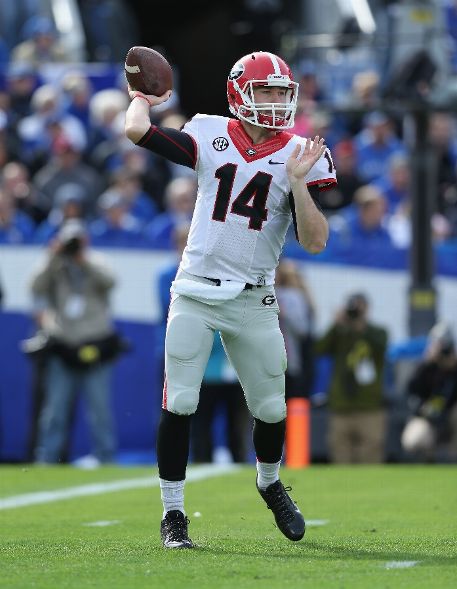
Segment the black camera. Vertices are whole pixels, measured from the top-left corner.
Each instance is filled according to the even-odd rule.
[[[452,355],[454,351],[454,344],[451,342],[446,342],[441,345],[439,355],[442,357],[448,357]]]
[[[360,318],[361,314],[360,308],[356,307],[349,307],[349,305],[346,309],[346,315],[348,319],[353,320]]]
[[[83,241],[77,237],[71,238],[62,245],[61,251],[63,255],[70,257],[76,256],[81,250],[83,246]]]
[[[365,308],[367,303],[365,295],[360,294],[355,294],[350,296],[346,304],[345,313],[348,320],[356,320],[362,317]]]

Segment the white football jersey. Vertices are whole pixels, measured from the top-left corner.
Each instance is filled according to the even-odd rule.
[[[304,144],[304,138],[284,132],[277,134],[263,143],[254,145],[238,120],[224,117],[197,114],[182,129],[194,139],[197,151],[198,194],[187,246],[183,254],[181,268],[190,274],[216,279],[267,285],[274,284],[275,271],[292,217],[289,195],[291,190],[286,171],[286,163],[297,143]],[[318,185],[324,189],[336,182],[335,170],[328,148],[304,179],[308,185]]]

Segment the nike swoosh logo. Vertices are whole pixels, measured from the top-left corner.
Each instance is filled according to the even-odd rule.
[[[268,162],[271,166],[272,165],[284,164],[284,162],[282,162],[274,161],[270,159]]]

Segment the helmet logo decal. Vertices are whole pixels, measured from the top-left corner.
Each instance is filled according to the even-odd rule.
[[[253,148],[249,148],[246,150],[246,154],[250,156],[255,156],[257,154],[256,150],[253,149]]]
[[[218,137],[213,140],[212,144],[213,148],[217,151],[223,151],[227,149],[229,145],[229,144],[228,140],[224,137]]]
[[[235,80],[239,78],[244,72],[245,70],[245,66],[241,63],[237,63],[232,69],[230,72],[229,77],[230,80]]]

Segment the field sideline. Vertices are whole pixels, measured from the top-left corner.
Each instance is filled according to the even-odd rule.
[[[403,466],[356,467],[314,466],[305,470],[282,470],[282,480],[293,487],[292,495],[310,523],[303,541],[293,544],[281,535],[255,489],[253,465],[223,475],[191,468],[189,474],[199,479],[187,484],[186,503],[190,521],[190,535],[199,548],[185,551],[166,551],[161,546],[158,531],[161,514],[160,493],[154,477],[157,469],[110,467],[85,472],[71,467],[0,466],[0,587],[7,589],[120,588],[136,589],[143,588],[266,588],[428,589],[455,588],[457,576],[457,470],[455,466]],[[68,491],[83,484],[102,489],[100,493],[8,508],[7,499],[30,493]],[[100,484],[111,485],[111,492],[104,491]]]

